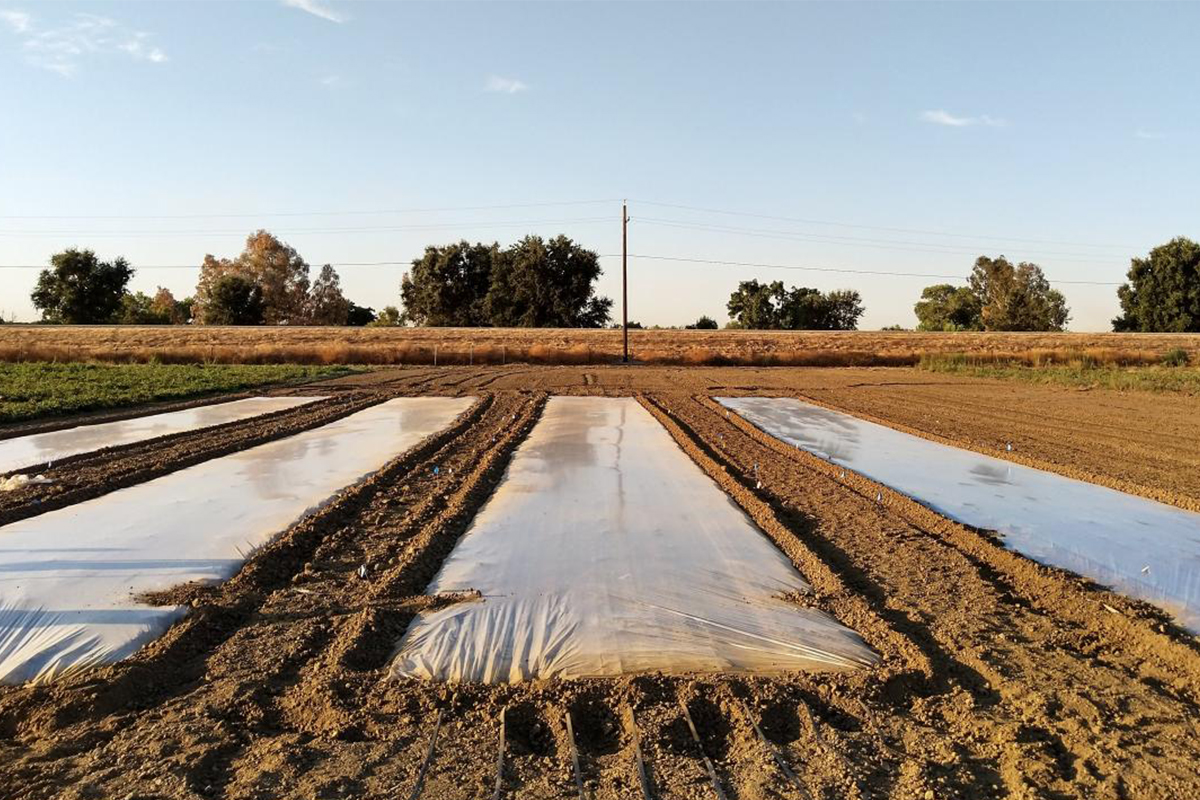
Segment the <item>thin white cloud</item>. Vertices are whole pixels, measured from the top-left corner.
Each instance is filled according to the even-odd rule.
[[[336,23],[341,23],[346,21],[346,17],[330,8],[321,0],[282,0],[283,4],[288,7],[298,9],[325,20]]]
[[[329,74],[319,79],[320,85],[331,88],[341,84],[341,76],[334,74]]]
[[[500,93],[513,94],[529,90],[528,85],[517,79],[492,75],[487,78],[485,86],[486,91]]]
[[[1007,124],[1004,120],[987,115],[971,116],[956,116],[944,110],[926,110],[919,116],[923,121],[933,124],[954,127],[968,127],[975,126],[1002,127]]]
[[[1146,140],[1162,140],[1166,138],[1166,135],[1161,133],[1140,128],[1135,131],[1134,135],[1136,138]]]
[[[118,49],[138,59],[142,59],[157,63],[162,63],[168,60],[167,56],[160,48],[148,45],[146,41],[149,35],[143,32],[134,33],[133,38],[122,44],[118,45]]]
[[[16,10],[0,9],[0,20],[2,20],[10,27],[12,31],[19,34],[27,32],[30,28],[32,22],[32,18],[28,13]]]
[[[3,11],[0,16],[21,39],[21,49],[28,64],[69,77],[75,75],[82,61],[89,56],[123,53],[139,61],[162,63],[168,60],[167,54],[161,48],[150,44],[151,34],[144,32],[131,30],[110,18],[88,13],[76,13],[65,23],[56,27],[43,28],[36,24],[32,16],[23,12]]]

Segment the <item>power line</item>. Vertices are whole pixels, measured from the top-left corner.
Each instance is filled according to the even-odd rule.
[[[480,220],[461,222],[413,225],[365,226],[360,227],[289,229],[272,231],[281,235],[339,234],[350,233],[391,232],[456,229],[472,226],[482,228],[558,224],[592,224],[612,221],[608,216],[555,219],[486,221]],[[61,230],[21,231],[0,229],[0,236],[69,236],[105,238],[133,236],[207,236],[246,235],[245,229],[143,230]]]
[[[0,214],[0,219],[15,220],[153,220],[274,218],[372,216],[459,211],[484,211],[508,209],[595,205],[621,202],[620,198],[591,199],[474,205],[415,207],[366,210],[338,210],[282,212],[160,214],[78,214],[72,215]],[[961,239],[987,240],[1130,250],[1137,249],[1134,245],[1106,244],[1028,238],[1003,235],[966,234],[926,229],[869,225],[731,210],[646,200],[636,200],[644,205],[685,210],[701,213],[727,215],[834,227],[947,237]]]
[[[616,203],[620,199],[594,199],[590,200],[577,200],[466,206],[420,207],[374,210],[328,211],[203,214],[205,213],[182,214],[79,215],[0,215],[0,219],[171,219],[224,219],[270,217],[354,216],[444,212],[449,211],[473,211]]]
[[[755,213],[659,202],[647,200],[630,201],[658,207],[671,208],[706,213],[748,217],[806,224],[858,229],[969,239],[986,239],[1015,242],[1129,250],[1138,248],[1132,245],[1106,244],[1025,238],[1005,236],[951,233],[943,231],[897,227],[867,225]]]
[[[630,258],[715,265],[817,272],[900,277],[912,277],[942,279],[962,282],[967,280],[960,275],[868,270],[847,268],[821,267],[733,261],[639,254],[630,254]],[[1109,286],[1120,286],[1119,282],[1056,280],[1048,279],[1049,283]]]
[[[708,225],[680,220],[669,220],[651,217],[637,217],[633,220],[651,225],[726,234],[730,233],[761,238],[767,238],[889,250],[897,250],[952,255],[976,255],[980,250],[967,248],[962,245],[914,242],[846,236],[836,236],[764,229],[741,228],[732,226]],[[1038,251],[1040,255],[1054,256],[1057,260],[1081,263],[1097,263],[1095,257],[1085,253],[1054,251]],[[1078,255],[1082,258],[1071,258]]]

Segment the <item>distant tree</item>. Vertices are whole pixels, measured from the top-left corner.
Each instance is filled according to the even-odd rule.
[[[602,272],[597,255],[562,235],[548,241],[536,236],[529,236],[496,255],[491,272],[491,280],[484,304],[487,321],[495,327],[550,327],[601,328],[609,321],[612,299],[595,296],[594,284]]]
[[[685,329],[712,330],[718,329],[718,323],[713,319],[703,314],[695,323],[685,326]]]
[[[176,307],[178,314],[178,321],[174,324],[187,324],[195,321],[195,299],[192,297],[187,297],[176,302]]]
[[[861,300],[861,295],[855,290],[834,290],[825,294],[820,305],[821,313],[814,318],[817,323],[812,329],[827,330],[856,330],[860,318],[866,312]]]
[[[853,330],[864,311],[859,293],[852,290],[838,290],[823,294],[819,290],[805,287],[796,287],[786,290],[782,282],[777,281],[767,284],[752,280],[740,283],[737,290],[731,294],[727,308],[733,323],[730,327],[751,329],[822,330]]]
[[[109,262],[100,262],[92,251],[72,248],[51,256],[51,269],[41,271],[31,298],[33,305],[41,311],[43,322],[70,324],[96,324],[112,322],[121,310],[125,288],[134,271],[122,257]]]
[[[257,283],[242,275],[230,274],[219,278],[207,288],[207,299],[203,307],[203,323],[213,325],[258,325],[263,323],[265,316],[265,305],[262,289]]]
[[[780,309],[785,301],[785,291],[783,283],[779,281],[767,284],[755,280],[740,282],[737,289],[731,295],[726,307],[732,320],[736,322],[737,327],[751,329],[777,329],[781,327]]]
[[[305,307],[304,317],[306,324],[337,326],[346,324],[351,304],[344,296],[340,287],[340,278],[330,264],[326,264],[322,268],[308,295]]]
[[[190,321],[191,309],[191,298],[182,302],[176,301],[171,291],[163,287],[159,286],[153,298],[140,291],[132,293],[127,292],[122,295],[120,308],[112,320],[114,323],[132,325],[154,325],[183,324]]]
[[[263,321],[267,324],[299,324],[306,320],[309,288],[308,265],[295,249],[287,245],[265,230],[260,230],[248,236],[243,252],[234,259],[220,259],[207,254],[201,267],[201,273],[195,296],[196,312],[204,321],[209,317],[204,308],[209,301],[215,284],[226,276],[237,275],[259,286],[263,304]]]
[[[915,304],[914,310],[919,322],[917,329],[923,331],[946,331],[983,330],[982,305],[979,299],[969,286],[956,287],[950,284],[938,284],[925,287],[921,295],[921,300]]]
[[[369,325],[376,320],[376,315],[373,308],[360,306],[350,301],[346,321],[346,325],[356,327],[361,327]]]
[[[784,294],[778,310],[779,328],[793,330],[825,329],[827,326],[823,324],[827,311],[822,293],[814,288],[794,287]]]
[[[969,278],[969,286],[981,303],[981,317],[984,328],[990,331],[1056,331],[1063,330],[1069,318],[1069,312],[1062,294],[1050,287],[1040,267],[1034,264],[1023,262],[1015,266],[1002,256],[994,259],[982,256],[976,262]]]
[[[898,324],[888,325],[879,329],[883,332],[901,332],[909,330]]]
[[[1129,281],[1117,289],[1123,314],[1112,321],[1114,331],[1170,332],[1200,332],[1200,244],[1182,236],[1151,250],[1147,257],[1133,259],[1127,276]]]
[[[492,270],[499,250],[499,245],[470,244],[462,241],[455,244],[427,247],[423,256],[413,261],[411,270],[402,277],[401,288],[404,321],[422,326],[443,327],[462,327],[485,326],[490,323],[484,303],[490,287]]]
[[[192,307],[192,298],[187,298],[182,301],[176,300],[173,294],[169,289],[159,286],[151,302],[151,311],[157,317],[170,324],[185,324],[191,321]]]
[[[155,325],[170,324],[170,312],[163,313],[161,309],[155,307],[155,303],[153,298],[139,291],[135,293],[125,293],[122,298],[122,305],[115,321],[121,324],[138,325]]]
[[[178,324],[184,320],[180,319],[179,305],[170,289],[160,286],[151,300],[151,311],[157,317],[170,324]]]
[[[402,325],[403,323],[401,312],[394,306],[385,306],[375,317],[375,319],[367,324],[368,327],[393,327]]]

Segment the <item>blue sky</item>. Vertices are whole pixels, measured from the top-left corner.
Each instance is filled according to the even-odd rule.
[[[430,243],[564,232],[604,255],[620,253],[619,198],[630,198],[630,253],[726,263],[631,258],[630,316],[647,324],[684,324],[705,313],[724,321],[727,296],[740,279],[860,290],[867,309],[861,328],[916,324],[911,307],[930,278],[766,268],[747,264],[965,276],[977,254],[1037,261],[1053,281],[1121,281],[1131,257],[1180,234],[1200,239],[1200,53],[1193,43],[1200,16],[1197,4],[905,3],[397,3],[306,0],[287,2],[0,2],[0,265],[42,264],[64,246],[92,247],[103,257],[125,255],[139,269],[131,288],[190,294],[198,270],[151,267],[199,264],[205,253],[233,256],[251,229],[273,229],[312,263],[408,261]],[[376,307],[397,303],[401,266],[344,267],[338,269],[351,300]],[[1106,330],[1117,311],[1115,287],[1063,283],[1076,330]],[[37,270],[2,269],[0,311],[23,321],[35,318],[28,298]],[[620,260],[606,257],[600,292],[619,299]]]

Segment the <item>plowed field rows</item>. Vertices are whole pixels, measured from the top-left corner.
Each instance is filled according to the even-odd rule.
[[[1158,611],[1006,551],[992,536],[947,521],[908,499],[772,439],[709,400],[712,395],[762,394],[799,397],[940,440],[1196,509],[1200,505],[1200,419],[1193,399],[975,381],[897,369],[511,367],[407,367],[351,376],[318,385],[330,399],[277,414],[80,457],[45,471],[55,482],[0,496],[2,521],[16,520],[327,422],[392,396],[477,395],[469,413],[253,554],[236,577],[219,587],[182,587],[156,599],[194,608],[163,637],[124,662],[41,686],[0,686],[0,795],[28,798],[137,797],[202,798],[335,797],[409,798],[423,773],[422,798],[494,797],[502,713],[505,736],[501,797],[578,798],[573,749],[586,791],[598,798],[641,797],[637,752],[642,753],[649,792],[655,798],[715,798],[706,760],[729,798],[1178,798],[1200,796],[1200,646]],[[883,659],[879,667],[854,673],[794,673],[779,677],[653,675],[498,686],[448,686],[389,679],[387,666],[395,645],[415,613],[455,599],[425,596],[424,589],[499,481],[514,452],[555,393],[637,397],[693,462],[738,504],[813,586],[812,603],[858,632]]]

